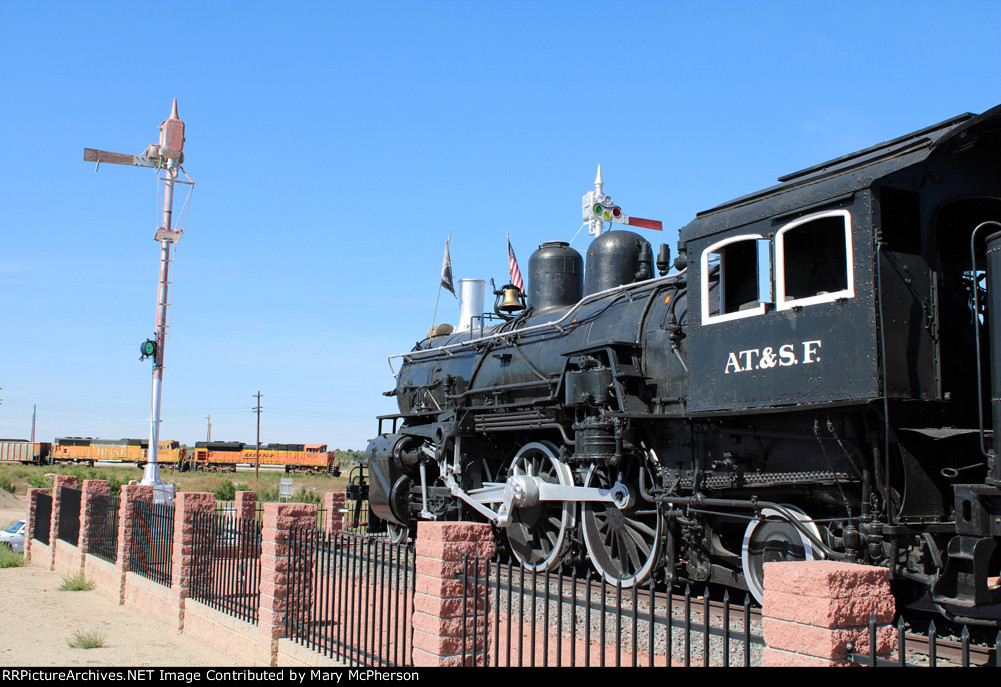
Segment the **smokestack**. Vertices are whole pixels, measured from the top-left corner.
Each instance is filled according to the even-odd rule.
[[[457,281],[459,288],[459,320],[455,331],[460,332],[469,331],[472,326],[472,318],[482,316],[484,309],[485,280],[461,279]]]

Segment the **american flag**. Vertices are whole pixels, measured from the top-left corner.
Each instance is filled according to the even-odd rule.
[[[523,281],[513,249],[508,238],[509,269],[511,280],[511,284],[518,288],[521,293],[525,291]]]

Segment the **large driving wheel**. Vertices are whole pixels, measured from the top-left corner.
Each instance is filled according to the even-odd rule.
[[[629,498],[622,508],[611,502],[583,502],[581,517],[584,539],[592,564],[609,583],[629,587],[645,583],[657,567],[665,524],[655,505],[642,500],[639,494],[639,482],[642,466],[637,460],[625,459],[618,469],[603,465],[593,465],[586,476],[586,486],[608,489],[617,481],[626,485],[629,491]]]
[[[763,603],[764,562],[774,562],[820,560],[825,556],[815,548],[808,537],[774,508],[763,508],[760,513],[762,517],[751,521],[745,531],[742,547],[742,567],[745,580],[749,590],[758,603]],[[822,541],[821,534],[815,523],[802,510],[784,503],[783,508],[796,518],[798,522],[818,539]]]
[[[575,526],[574,507],[573,502],[553,501],[540,501],[534,506],[514,508],[512,522],[506,529],[507,537],[513,554],[527,570],[541,572],[558,568],[569,548],[570,543],[568,533]],[[557,448],[551,442],[532,442],[524,446],[513,459],[508,472],[509,476],[531,476],[546,482],[568,486],[573,486],[573,476],[568,466],[559,460]]]

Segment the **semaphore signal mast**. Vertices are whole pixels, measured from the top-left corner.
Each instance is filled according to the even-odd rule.
[[[604,233],[604,222],[610,222],[663,231],[662,221],[638,218],[625,215],[609,196],[604,195],[603,190],[604,185],[599,164],[593,190],[584,194],[582,201],[583,220],[588,226],[590,235],[596,237]]]
[[[149,357],[153,358],[153,381],[150,438],[142,484],[154,486],[155,500],[161,502],[174,500],[174,485],[161,482],[158,461],[158,450],[165,340],[166,336],[171,245],[179,241],[183,231],[174,228],[172,220],[174,183],[194,185],[181,166],[183,160],[184,124],[178,117],[176,97],[170,115],[160,126],[159,143],[151,144],[142,154],[135,156],[85,148],[83,160],[96,162],[95,172],[102,162],[116,164],[154,168],[164,183],[162,221],[153,238],[160,243],[161,254],[156,314],[156,330],[155,339],[145,341],[141,346],[141,360]],[[183,173],[186,180],[178,180],[178,173]]]

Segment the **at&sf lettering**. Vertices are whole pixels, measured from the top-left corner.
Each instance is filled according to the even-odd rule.
[[[744,372],[755,370],[766,370],[777,367],[789,367],[800,364],[813,364],[821,361],[820,351],[822,344],[822,340],[813,340],[795,344],[785,344],[778,347],[771,347],[748,349],[729,353],[725,368],[725,374]]]

